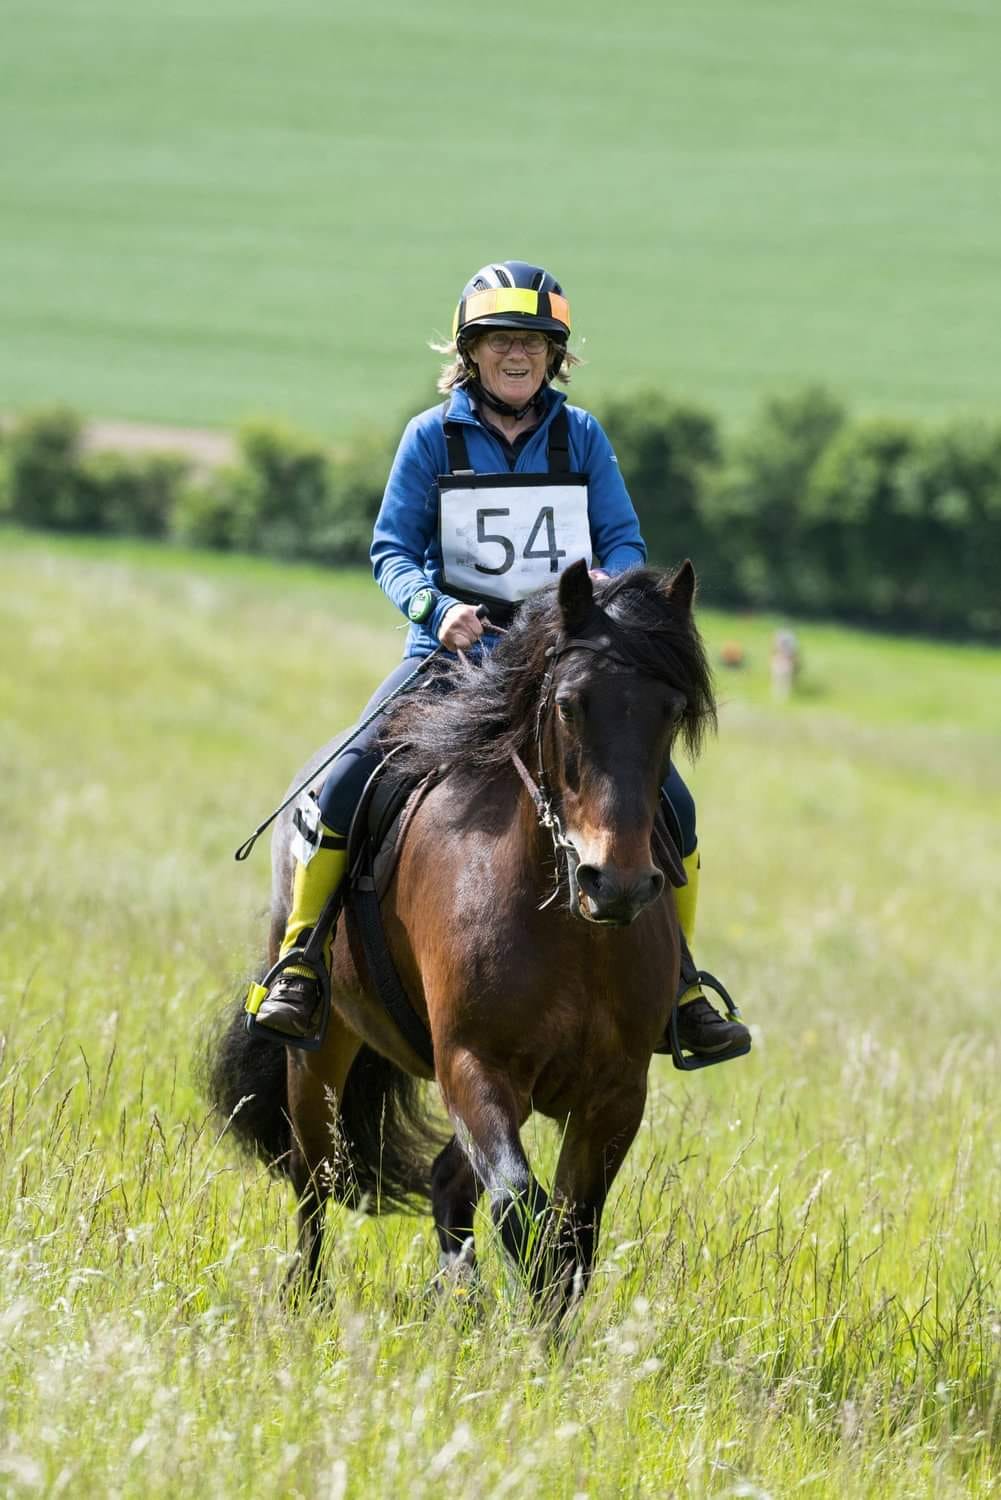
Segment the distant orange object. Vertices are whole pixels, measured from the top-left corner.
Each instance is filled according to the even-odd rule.
[[[746,657],[744,649],[741,643],[737,641],[726,641],[720,646],[719,657],[721,665],[734,669],[742,669],[746,664]]]

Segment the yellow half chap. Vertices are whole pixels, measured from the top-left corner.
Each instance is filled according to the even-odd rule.
[[[307,865],[294,861],[292,904],[278,956],[283,957],[293,948],[302,944],[303,936],[315,926],[328,900],[343,878],[347,862],[347,851],[341,847],[334,849],[319,847]],[[268,992],[261,984],[253,983],[249,989],[244,1008],[255,1016]],[[312,970],[306,966],[291,965],[286,972],[311,978]],[[332,943],[329,935],[324,946],[324,958],[329,968]],[[320,829],[324,837],[337,837],[339,842],[344,841],[321,824]]]
[[[694,952],[694,938],[699,891],[701,862],[699,850],[697,849],[681,861],[687,877],[687,885],[675,890],[676,905],[680,926],[690,952]],[[700,985],[696,984],[686,989],[679,998],[678,1005],[684,1004],[701,996],[703,992]]]
[[[347,854],[345,849],[327,849],[320,847],[306,865],[295,862],[293,881],[292,904],[280,950],[280,957],[284,957],[292,948],[299,945],[303,934],[315,926],[329,898],[337,888],[343,876],[347,861]],[[323,836],[330,837],[330,831],[321,825]]]

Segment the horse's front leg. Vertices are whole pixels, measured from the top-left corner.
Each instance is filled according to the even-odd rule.
[[[330,1193],[343,1198],[349,1183],[350,1168],[338,1130],[339,1106],[349,1071],[360,1048],[360,1040],[333,1014],[321,1049],[309,1052],[294,1048],[287,1049],[289,1114],[292,1128],[291,1177],[298,1199],[298,1260],[289,1278],[290,1290],[302,1286],[309,1292],[316,1287],[322,1243],[324,1212]]]
[[[540,1246],[540,1262],[534,1269],[535,1278],[548,1287],[556,1312],[562,1312],[584,1292],[593,1269],[602,1214],[607,1194],[641,1123],[646,1094],[646,1078],[637,1078],[632,1087],[620,1084],[614,1093],[568,1119],[555,1176],[552,1234]]]
[[[475,1176],[490,1195],[492,1217],[499,1230],[505,1250],[522,1270],[527,1270],[531,1249],[548,1208],[548,1198],[531,1171],[520,1137],[520,1127],[528,1113],[527,1103],[519,1100],[509,1079],[464,1047],[453,1047],[436,1045],[436,1069],[444,1101],[456,1129],[458,1140]]]

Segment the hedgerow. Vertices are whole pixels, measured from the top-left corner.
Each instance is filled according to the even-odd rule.
[[[852,415],[830,391],[814,386],[766,400],[744,430],[727,439],[711,411],[651,389],[596,405],[632,494],[653,560],[666,565],[692,556],[708,603],[838,617],[899,628],[1001,639],[1001,594],[996,577],[1001,556],[1001,419],[954,418],[936,426]],[[173,456],[86,452],[81,418],[63,407],[24,414],[8,431],[0,448],[0,520],[66,531],[140,535],[335,565],[363,565],[397,434],[366,429],[337,449],[286,424],[257,418],[238,429],[236,462],[209,471]]]

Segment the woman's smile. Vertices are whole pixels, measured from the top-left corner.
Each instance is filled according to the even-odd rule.
[[[526,352],[520,340],[516,336],[511,348],[502,354],[491,349],[487,339],[480,339],[471,355],[478,367],[480,381],[491,394],[514,405],[521,406],[532,400],[544,382],[549,352],[548,343],[539,352]]]

